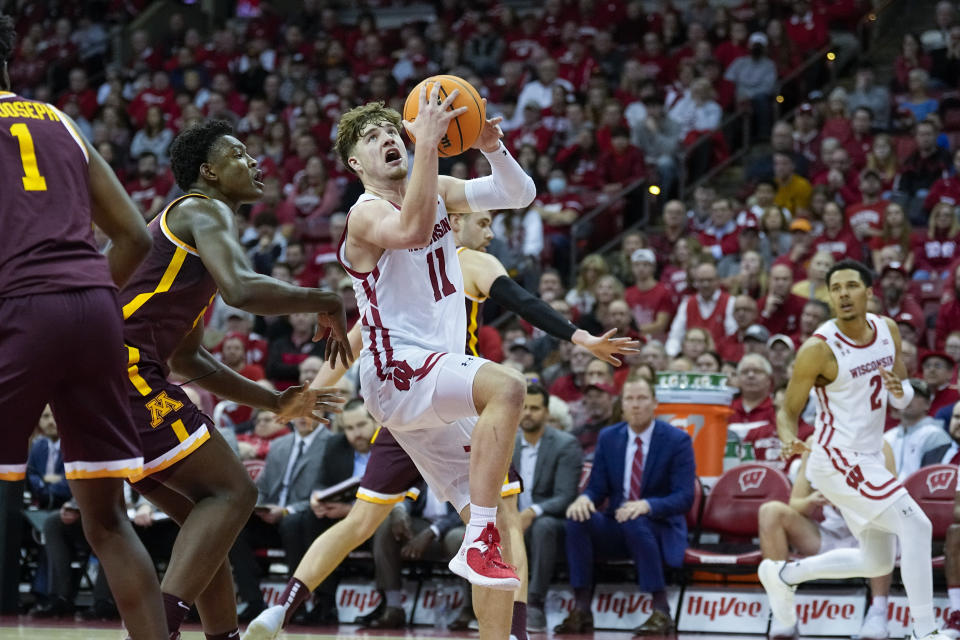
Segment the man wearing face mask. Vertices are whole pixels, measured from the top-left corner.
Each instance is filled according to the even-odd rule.
[[[772,96],[774,92],[777,79],[776,65],[767,55],[768,38],[764,33],[756,32],[749,37],[748,44],[750,51],[750,56],[742,56],[734,60],[727,69],[724,75],[725,79],[732,82],[736,85],[737,98],[739,102],[751,102],[754,114],[756,130],[763,139],[769,135],[772,119]]]
[[[547,183],[547,193],[539,193],[531,208],[539,213],[543,222],[544,247],[551,247],[553,254],[553,266],[563,273],[569,272],[570,236],[570,226],[584,211],[584,204],[577,195],[570,191],[567,178],[563,170],[556,168],[550,171]]]

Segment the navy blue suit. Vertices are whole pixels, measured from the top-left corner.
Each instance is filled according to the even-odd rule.
[[[71,492],[66,479],[63,458],[61,452],[57,453],[54,473],[61,475],[61,480],[53,484],[45,482],[44,478],[50,446],[50,441],[45,437],[39,437],[34,440],[29,453],[27,468],[27,478],[32,497],[41,509],[55,509],[71,498]]]
[[[614,513],[626,499],[624,495],[625,464],[628,424],[623,422],[604,428],[599,435],[589,482],[584,494],[598,507],[607,500],[606,510],[596,512],[585,522],[566,521],[566,546],[572,586],[576,588],[591,588],[593,584],[593,566],[597,558],[632,558],[636,568],[638,586],[645,592],[661,591],[665,588],[663,564],[676,567],[682,564],[687,542],[686,514],[693,502],[696,469],[691,438],[687,433],[665,422],[657,420],[653,422],[649,450],[644,460],[641,493],[641,498],[650,504],[650,513],[623,523],[616,522]]]

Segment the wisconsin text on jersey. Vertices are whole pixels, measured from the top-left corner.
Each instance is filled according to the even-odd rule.
[[[451,229],[448,218],[445,218],[436,224],[431,238],[431,244],[435,243],[446,235]],[[422,247],[418,248],[408,249],[409,252],[416,252],[424,250],[429,247]]]
[[[891,368],[894,364],[895,358],[892,356],[886,356],[870,362],[850,369],[851,376],[855,378],[877,370],[881,368]]]

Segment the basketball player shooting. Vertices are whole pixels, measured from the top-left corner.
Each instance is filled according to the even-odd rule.
[[[873,275],[862,263],[845,259],[829,269],[826,280],[837,317],[821,325],[799,350],[783,406],[777,416],[778,434],[783,443],[784,457],[807,451],[807,446],[797,438],[798,420],[812,388],[818,398],[814,440],[807,463],[807,478],[837,507],[861,545],[856,549],[837,549],[793,562],[763,560],[758,575],[769,597],[772,612],[779,623],[789,627],[797,623],[794,596],[796,585],[810,580],[884,576],[894,570],[898,537],[901,544],[901,574],[914,622],[912,637],[916,640],[934,640],[945,637],[938,632],[933,609],[931,554],[931,522],[885,465],[882,451],[884,422],[888,403],[901,410],[913,400],[913,386],[900,383],[908,376],[901,355],[899,327],[890,319],[865,312]]]
[[[469,505],[469,525],[461,548],[450,564],[451,570],[477,586],[510,592],[520,585],[514,569],[501,560],[495,508],[508,468],[525,390],[524,377],[507,367],[462,353],[466,322],[462,276],[448,213],[526,207],[536,195],[532,181],[502,145],[498,118],[487,120],[475,145],[491,164],[492,176],[466,181],[438,175],[438,145],[452,119],[467,111],[463,108],[448,110],[458,94],[455,90],[443,101],[438,100],[439,85],[434,84],[428,98],[426,86],[421,87],[417,119],[402,124],[419,143],[408,182],[407,152],[400,135],[400,115],[377,102],[354,108],[340,119],[336,147],[345,165],[358,176],[366,189],[349,213],[337,256],[353,279],[363,325],[360,376],[370,414],[395,434],[422,473],[444,491],[443,497],[463,513]],[[443,461],[420,454],[416,445],[454,431],[457,419],[479,416],[472,434],[468,486],[443,479],[457,471]],[[509,619],[510,595],[501,614]]]

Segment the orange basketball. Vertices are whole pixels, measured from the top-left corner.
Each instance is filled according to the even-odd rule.
[[[418,114],[420,88],[425,82],[427,86],[427,96],[431,93],[433,84],[439,82],[440,86],[438,100],[443,101],[454,89],[459,89],[459,93],[450,108],[452,110],[465,106],[468,110],[450,121],[447,132],[438,145],[438,152],[441,157],[451,157],[461,154],[475,143],[481,132],[485,122],[485,108],[480,96],[474,87],[460,77],[449,75],[437,75],[425,79],[410,92],[405,102],[403,110],[403,119],[413,122]],[[411,134],[411,139],[416,141]]]

